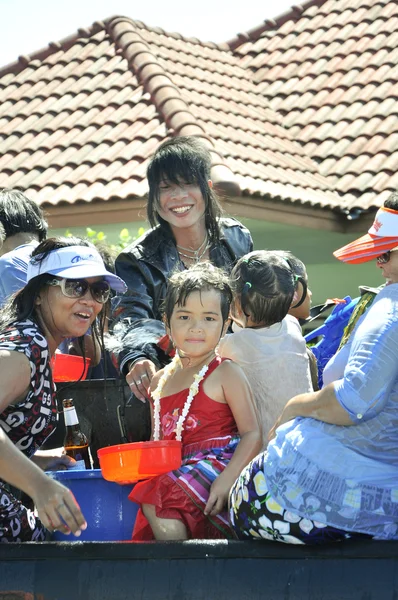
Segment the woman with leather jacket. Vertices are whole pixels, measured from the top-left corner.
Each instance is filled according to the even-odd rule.
[[[253,249],[250,231],[235,219],[222,217],[220,205],[214,192],[210,177],[211,157],[207,147],[195,137],[175,137],[163,143],[151,159],[147,172],[149,188],[147,208],[147,217],[152,228],[123,251],[116,259],[115,268],[117,275],[124,279],[129,289],[125,295],[114,300],[114,352],[118,359],[120,369],[135,396],[142,401],[148,398],[148,391],[153,374],[168,362],[168,348],[162,349],[158,343],[166,334],[162,320],[162,307],[169,277],[173,272],[187,268],[198,262],[209,260],[215,265],[230,272],[237,259]]]

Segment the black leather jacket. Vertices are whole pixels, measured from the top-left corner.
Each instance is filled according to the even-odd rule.
[[[159,367],[167,363],[168,359],[156,343],[165,333],[161,310],[165,296],[168,279],[173,272],[183,268],[173,238],[161,229],[157,227],[147,232],[118,255],[115,265],[116,273],[126,282],[128,289],[125,295],[114,298],[113,303],[114,320],[113,325],[115,344],[113,349],[123,375],[128,372],[127,363],[142,358],[149,358]],[[211,263],[230,272],[237,259],[254,249],[249,230],[238,221],[232,218],[221,218],[220,223],[220,243],[212,246],[210,252]]]

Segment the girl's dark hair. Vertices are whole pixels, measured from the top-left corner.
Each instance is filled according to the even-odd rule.
[[[230,307],[232,299],[232,293],[227,274],[219,268],[212,265],[211,263],[205,262],[193,266],[186,270],[176,273],[169,278],[168,286],[163,308],[164,315],[167,326],[169,326],[171,317],[175,306],[185,306],[187,299],[191,293],[198,291],[200,292],[214,290],[220,292],[222,318],[224,323],[228,319]]]
[[[0,331],[7,327],[16,321],[21,321],[30,319],[40,326],[36,310],[36,299],[45,286],[54,279],[54,275],[44,273],[32,279],[18,292],[11,297],[0,312]],[[88,240],[75,237],[56,237],[43,240],[32,252],[32,261],[41,262],[53,251],[62,248],[74,246],[94,247]],[[104,346],[103,336],[105,317],[105,311],[102,309],[97,318],[92,325],[92,334],[98,341],[102,350]],[[78,341],[83,357],[85,356],[84,336],[81,336]]]
[[[297,283],[297,277],[288,262],[277,252],[261,250],[252,252],[239,259],[231,274],[231,280],[234,293],[239,300],[242,310],[246,316],[251,318],[254,323],[264,327],[268,327],[283,320],[287,314],[292,302]]]
[[[296,276],[296,280],[301,282],[302,288],[302,295],[297,301],[295,305],[289,308],[298,308],[305,300],[307,296],[308,288],[308,277],[305,265],[302,261],[295,256],[289,251],[282,250],[280,251],[274,251],[277,255],[282,257],[288,264],[291,268],[293,272]]]
[[[307,271],[304,263],[289,251],[281,250],[272,252],[276,255],[279,256],[288,262],[294,273],[300,277],[300,278],[307,279]]]
[[[211,242],[219,242],[219,229],[218,220],[222,214],[222,210],[216,194],[209,185],[211,164],[211,156],[209,151],[203,143],[195,137],[173,137],[163,143],[156,151],[150,161],[147,171],[147,176],[149,188],[147,207],[147,217],[150,224],[153,228],[158,224],[164,229],[170,232],[169,224],[161,218],[158,212],[160,204],[160,184],[165,180],[175,184],[186,183],[190,184],[195,183],[199,186],[205,203],[205,225]]]

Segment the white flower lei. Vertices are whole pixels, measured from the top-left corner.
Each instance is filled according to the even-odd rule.
[[[157,387],[152,394],[154,402],[154,432],[153,437],[154,441],[158,441],[160,436],[160,401],[164,385],[170,376],[173,375],[180,361],[179,357],[176,353],[176,355],[170,364],[165,367],[163,375],[160,379]],[[199,385],[208,370],[208,364],[205,364],[198,373],[194,375],[194,380],[189,389],[189,392],[181,414],[177,422],[176,429],[176,440],[181,441],[182,437],[183,425],[191,406],[193,400],[199,389]]]

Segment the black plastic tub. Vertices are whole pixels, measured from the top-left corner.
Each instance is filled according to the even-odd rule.
[[[141,402],[131,395],[129,388],[123,381],[115,379],[108,379],[105,386],[104,380],[87,380],[82,382],[57,384],[57,398],[59,414],[59,423],[56,430],[50,437],[42,448],[47,449],[63,446],[65,427],[62,409],[62,398],[73,398],[81,428],[88,438],[95,469],[99,467],[97,450],[102,447],[128,442],[144,441],[149,439],[151,426],[149,404]]]

